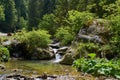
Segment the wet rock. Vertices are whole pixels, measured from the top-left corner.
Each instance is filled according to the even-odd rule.
[[[60,43],[59,42],[54,44],[49,44],[50,47],[58,49],[59,47],[60,49]]]
[[[7,78],[13,78],[20,77],[22,75],[8,75]]]
[[[5,80],[34,80],[34,78],[30,77],[24,76],[17,74],[11,74],[7,76]]]
[[[6,68],[7,67],[1,64],[0,65],[0,69],[2,70]]]
[[[47,79],[47,77],[48,77],[46,73],[43,73],[41,77],[43,79]]]
[[[2,75],[0,75],[0,80],[6,80],[6,76],[8,75],[4,74]]]
[[[63,57],[59,63],[68,65],[72,65],[73,61],[74,61],[73,56],[71,53],[66,53]]]
[[[34,80],[34,78],[29,77],[25,77],[27,78],[24,78],[24,80]]]
[[[66,51],[67,51],[69,47],[62,47],[58,49],[58,53],[64,55]]]
[[[37,48],[36,52],[33,54],[32,53],[31,59],[41,59],[42,60],[49,59],[53,58],[54,54],[47,50],[43,49]]]

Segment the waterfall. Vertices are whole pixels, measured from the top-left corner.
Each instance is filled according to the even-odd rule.
[[[58,50],[59,49],[53,49],[54,54],[56,54]]]
[[[55,59],[57,60],[61,59],[61,55],[57,53],[56,55],[55,53]]]
[[[59,49],[53,49],[53,51],[55,55],[55,61],[53,62],[58,63],[60,60],[61,62],[61,57],[62,57],[58,52],[57,54],[58,50]]]

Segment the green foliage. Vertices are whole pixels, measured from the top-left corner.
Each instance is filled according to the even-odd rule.
[[[20,20],[18,24],[18,29],[28,28],[27,27],[27,20],[26,20],[22,17],[20,17]]]
[[[28,25],[29,25],[28,29],[31,30],[33,29],[31,28],[36,28],[34,29],[38,28],[39,23],[44,15],[49,14],[53,12],[55,5],[54,7],[55,1],[56,0],[34,0],[36,1],[32,0],[29,0],[28,9],[28,19],[29,17],[28,21]],[[45,24],[43,20],[42,24]],[[47,22],[46,23],[47,25]]]
[[[78,71],[82,71],[83,72],[92,74],[96,76],[112,76],[116,78],[120,79],[120,67],[119,60],[117,61],[111,61],[113,60],[109,61],[105,59],[98,59],[100,58],[95,59],[89,58],[90,59],[82,58],[81,58],[79,59],[75,61],[74,61],[73,65],[76,69],[77,68]]]
[[[95,16],[91,13],[87,12],[81,12],[73,10],[72,10],[68,12],[69,17],[68,18],[68,22],[70,26],[75,33],[79,33],[78,32],[83,25],[87,23],[87,22],[92,20],[94,17]]]
[[[8,61],[10,56],[9,51],[8,49],[2,46],[0,46],[0,61]]]
[[[19,33],[16,33],[15,38],[21,42],[21,43],[25,43],[26,44],[28,48],[33,48],[34,49],[39,47],[42,48],[46,48],[51,41],[50,38],[51,34],[50,36],[47,31],[43,30],[38,30],[36,31],[34,30],[29,32],[23,31]]]
[[[61,26],[65,24],[65,21],[64,21],[67,17],[69,8],[68,1],[69,0],[56,0],[56,5],[55,6],[56,8],[54,13],[56,17],[57,16],[58,19],[57,20],[59,26]]]
[[[37,0],[33,1],[35,0],[29,0],[28,9],[28,19],[29,17],[28,22],[28,27],[29,25],[28,29],[31,30],[32,30],[33,27],[36,29],[39,23],[40,19],[40,14],[41,10],[40,12],[39,7],[41,5],[39,5],[41,1]],[[33,6],[34,6],[34,7],[33,8]]]
[[[27,33],[25,41],[27,45],[28,43],[28,47],[33,47],[38,48],[36,47],[46,48],[51,41],[50,38],[50,36],[47,31],[43,30],[33,31],[35,30],[32,31]]]
[[[113,36],[112,37],[110,40],[111,45],[113,48],[114,53],[118,53],[119,55],[120,51],[120,15],[116,15],[118,16],[112,16],[110,19],[111,25],[110,29],[112,33]]]
[[[93,59],[94,57],[95,59],[96,55],[95,53],[92,53],[88,54],[89,57]]]
[[[54,14],[47,14],[43,16],[43,20],[40,21],[42,22],[40,22],[38,27],[41,29],[45,29],[45,30],[49,31],[50,34],[54,34],[56,30],[57,26],[56,25],[56,18]]]
[[[3,6],[0,5],[0,21],[3,20],[4,20],[5,15],[3,10]]]
[[[70,32],[69,28],[62,28],[62,27],[58,29],[55,35],[55,37],[59,40],[60,40],[62,45],[66,45],[71,44],[71,40],[72,42],[74,38],[74,33]]]
[[[80,42],[82,43],[78,43],[77,48],[75,50],[76,53],[74,54],[74,58],[77,59],[81,57],[86,56],[87,58],[89,52],[90,53],[97,53],[98,48],[99,50],[99,45],[98,45],[94,43],[84,43]],[[89,57],[90,57],[90,56],[89,55]]]
[[[14,0],[6,0],[5,3],[5,11],[4,9],[5,17],[5,21],[7,28],[5,28],[9,31],[13,32],[15,29],[16,16],[15,13],[16,12]]]

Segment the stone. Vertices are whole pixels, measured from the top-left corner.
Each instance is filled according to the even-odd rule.
[[[0,69],[2,70],[6,68],[7,67],[1,64],[0,65]]]
[[[111,35],[108,34],[110,33],[108,29],[107,30],[106,25],[108,25],[107,21],[105,21],[101,19],[97,19],[95,20],[94,20],[90,23],[88,25],[84,26],[80,29],[78,34],[78,38],[83,40],[84,41],[91,41],[95,43],[99,43],[104,44],[109,40],[107,39],[111,37],[107,37]]]
[[[62,47],[58,49],[59,54],[64,54],[68,49],[68,47]]]
[[[47,50],[43,49],[37,48],[36,52],[34,54],[33,53],[31,58],[34,59],[38,59],[43,60],[50,59],[54,57],[54,54],[51,52]]]
[[[54,44],[49,44],[50,47],[58,49],[59,47],[60,49],[60,43],[59,42]]]
[[[48,77],[46,73],[43,73],[41,77],[43,79],[47,79],[47,77]]]
[[[59,63],[61,64],[72,65],[74,60],[73,57],[74,56],[70,53],[66,53],[63,57]]]

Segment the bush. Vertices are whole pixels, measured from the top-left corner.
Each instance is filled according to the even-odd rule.
[[[32,47],[37,48],[38,47],[43,48],[47,48],[49,43],[51,42],[50,37],[50,36],[47,31],[43,30],[39,30],[35,31],[33,29],[33,31],[26,33],[25,37],[26,35],[26,40],[25,38],[24,43],[25,43],[29,46],[27,47]]]
[[[111,22],[111,27],[110,28],[113,35],[112,36],[111,40],[110,41],[112,47],[113,45],[113,52],[119,54],[120,56],[119,52],[120,54],[120,15],[116,15],[118,16],[112,16],[110,20]]]
[[[92,13],[86,12],[81,12],[73,10],[72,10],[68,12],[69,17],[68,18],[68,22],[71,27],[74,33],[75,32],[77,34],[81,27],[88,22],[92,20],[93,20],[94,16]]]
[[[75,52],[76,52],[73,57],[76,59],[83,57],[87,57],[88,55],[88,53],[97,53],[98,49],[99,49],[99,45],[94,43],[84,43],[80,42],[82,43],[78,43],[77,47],[75,48]]]
[[[29,49],[30,47],[34,48],[34,49],[39,47],[42,48],[46,48],[51,41],[50,39],[51,35],[47,33],[49,32],[45,30],[36,30],[35,32],[35,30],[28,32],[27,33],[24,29],[23,31],[16,33],[17,34],[13,37],[19,41],[21,42],[19,43],[23,43],[26,44],[26,45]]]
[[[49,31],[50,34],[54,34],[57,28],[56,23],[56,18],[54,14],[47,14],[43,16],[43,18],[39,24],[38,28],[39,27],[41,29],[43,29]]]
[[[94,75],[97,76],[112,76],[116,78],[120,79],[120,65],[119,61],[120,63],[119,59],[118,61],[112,61],[114,60],[109,61],[105,59],[101,59],[97,58],[95,59],[91,58],[87,59],[85,58],[81,58],[79,59],[75,61],[74,60],[73,67],[77,68],[78,71],[81,71],[85,73],[89,73]]]
[[[69,29],[65,28],[62,27],[58,29],[55,35],[56,38],[60,41],[61,41],[62,46],[63,45],[67,45],[71,43],[72,40],[73,42],[74,37],[74,33],[70,32],[69,28],[67,28]]]
[[[25,58],[30,59],[33,53],[34,54],[38,48],[42,48],[40,49],[44,48],[47,48],[49,43],[51,43],[51,38],[50,40],[51,35],[47,33],[49,32],[45,30],[33,30],[29,32],[24,31],[26,30],[21,30],[23,31],[16,33],[16,35],[14,35],[14,38],[18,40],[19,42],[19,46],[22,48],[22,52],[25,53],[25,55],[24,53]]]
[[[8,49],[2,46],[0,46],[0,61],[8,61],[10,56],[9,51]]]

